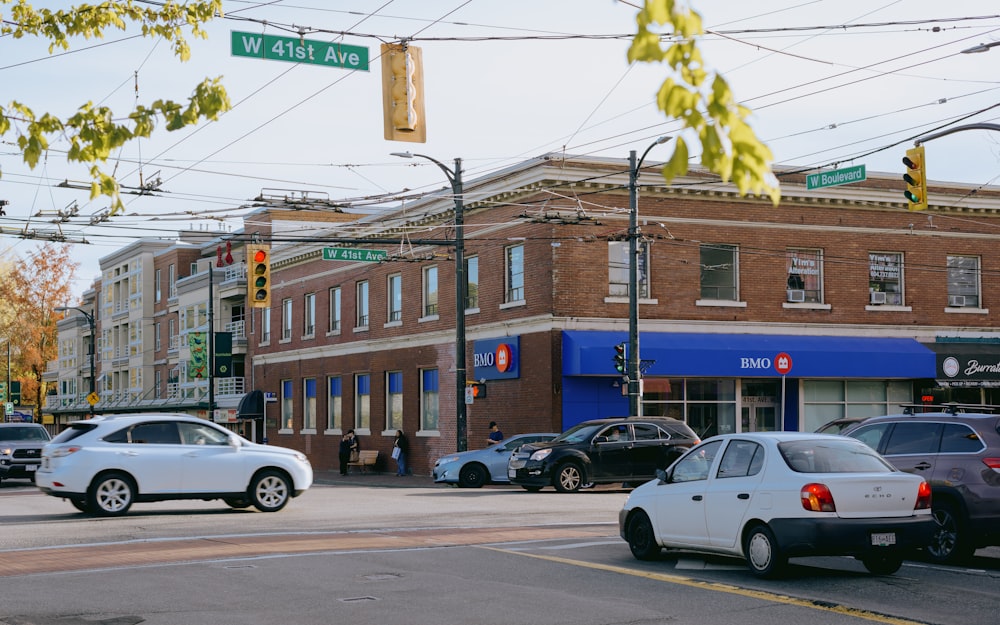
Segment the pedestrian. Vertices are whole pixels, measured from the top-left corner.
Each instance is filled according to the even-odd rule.
[[[339,445],[339,452],[340,474],[344,476],[348,475],[348,463],[353,460],[357,459],[357,455],[359,451],[359,443],[355,433],[354,429],[350,429],[342,438]]]
[[[491,421],[489,424],[490,431],[487,442],[488,446],[499,444],[504,438],[503,432],[499,428],[498,424],[494,421]]]
[[[396,461],[397,465],[397,476],[405,476],[408,472],[407,468],[408,446],[408,440],[402,430],[397,430],[393,445],[392,456]]]

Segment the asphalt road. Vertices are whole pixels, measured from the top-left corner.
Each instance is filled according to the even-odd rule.
[[[616,514],[628,493],[610,488],[567,495],[544,491],[534,494],[504,486],[462,491],[407,478],[360,481],[360,477],[316,486],[276,515],[230,510],[219,502],[178,502],[136,505],[125,518],[99,519],[80,515],[67,503],[9,483],[0,486],[0,625],[74,625],[86,623],[216,625],[230,623],[357,624],[502,624],[737,623],[747,625],[808,622],[812,625],[874,623],[962,625],[994,624],[999,610],[1000,552],[983,550],[972,567],[954,568],[909,561],[896,576],[872,577],[858,563],[846,558],[796,559],[790,577],[769,583],[754,579],[739,560],[675,554],[656,562],[637,562],[617,535]]]

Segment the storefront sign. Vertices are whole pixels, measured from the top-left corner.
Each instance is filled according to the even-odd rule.
[[[937,343],[930,345],[936,353],[937,367],[936,377],[939,385],[953,387],[986,387],[993,388],[1000,387],[1000,345],[973,344],[967,343]]]
[[[476,340],[473,345],[474,363],[474,380],[514,379],[519,378],[519,336],[498,339]]]

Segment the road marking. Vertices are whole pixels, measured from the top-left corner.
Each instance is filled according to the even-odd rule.
[[[529,553],[481,544],[478,548],[514,555],[525,556],[558,563],[633,576],[710,591],[719,592],[770,602],[834,613],[890,625],[927,625],[924,623],[827,602],[820,603],[769,592],[742,588],[728,584],[698,580],[678,575],[643,571],[612,565],[588,562],[550,555]]]

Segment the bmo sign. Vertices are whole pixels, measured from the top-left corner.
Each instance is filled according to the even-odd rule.
[[[490,380],[519,378],[519,336],[496,339],[476,340],[473,346],[474,368],[473,376],[475,380]]]
[[[786,375],[792,370],[792,360],[790,355],[783,351],[772,358],[768,357],[740,357],[740,370],[760,371],[763,372],[773,368],[779,375]]]

